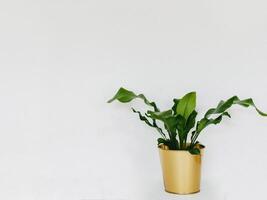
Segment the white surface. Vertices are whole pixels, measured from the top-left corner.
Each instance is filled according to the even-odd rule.
[[[106,100],[111,97],[121,85],[138,92],[143,92],[149,99],[156,100],[162,109],[169,108],[172,97],[179,97],[185,93],[194,90],[198,92],[198,111],[202,114],[210,107],[215,106],[219,100],[224,99],[236,94],[242,98],[253,97],[257,105],[263,110],[267,111],[267,68],[267,2],[262,0],[249,1],[245,0],[204,0],[200,1],[184,0],[151,1],[147,0],[107,0],[71,1],[67,0],[25,1],[0,1],[0,96],[0,199],[11,200],[101,200],[131,200],[202,199],[209,200],[264,199],[266,191],[267,163],[266,151],[267,133],[267,119],[259,116],[251,109],[236,107],[231,110],[232,120],[226,119],[221,125],[208,127],[200,138],[207,147],[203,165],[202,193],[191,196],[177,196],[164,193],[156,143],[157,133],[141,123],[130,110],[130,106],[142,107],[140,102],[124,105],[118,103],[106,104]]]

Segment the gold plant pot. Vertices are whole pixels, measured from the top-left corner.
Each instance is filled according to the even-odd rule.
[[[188,152],[190,151],[182,150],[170,150],[164,145],[160,145],[159,148],[160,159],[162,168],[164,183],[166,193],[167,192],[178,194],[189,194],[196,193],[200,191],[201,167],[201,160],[203,153],[203,148],[200,149],[201,152],[200,155],[193,155]]]

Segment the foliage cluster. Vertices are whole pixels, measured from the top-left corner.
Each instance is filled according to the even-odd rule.
[[[191,92],[178,99],[173,99],[173,104],[172,108],[164,111],[160,111],[155,102],[150,101],[142,94],[137,94],[124,88],[120,88],[117,92],[113,98],[108,101],[109,103],[117,99],[119,102],[126,103],[131,101],[135,99],[140,99],[150,108],[143,114],[132,107],[132,111],[138,115],[141,121],[145,123],[149,126],[156,129],[161,136],[158,140],[158,145],[163,144],[167,146],[171,150],[187,150],[193,154],[200,154],[199,146],[201,146],[197,140],[201,132],[208,126],[212,124],[216,124],[220,123],[223,117],[231,117],[228,110],[232,105],[240,105],[246,107],[253,106],[259,114],[263,116],[267,116],[267,115],[258,109],[251,98],[241,100],[236,96],[231,97],[225,101],[220,101],[216,107],[208,109],[203,118],[198,121],[196,119],[197,115],[196,106],[196,92]],[[160,121],[163,125],[164,129],[158,125]]]

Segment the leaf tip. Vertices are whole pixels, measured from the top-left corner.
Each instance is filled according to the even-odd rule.
[[[110,103],[115,99],[111,98],[113,99],[108,100],[106,103]]]

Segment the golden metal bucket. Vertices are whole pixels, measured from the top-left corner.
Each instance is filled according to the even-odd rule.
[[[201,160],[203,153],[203,148],[201,148],[201,155],[193,155],[188,152],[190,151],[182,150],[168,150],[163,144],[159,148],[160,159],[162,168],[164,183],[166,193],[167,192],[178,194],[187,194],[196,193],[200,191],[201,167]]]

